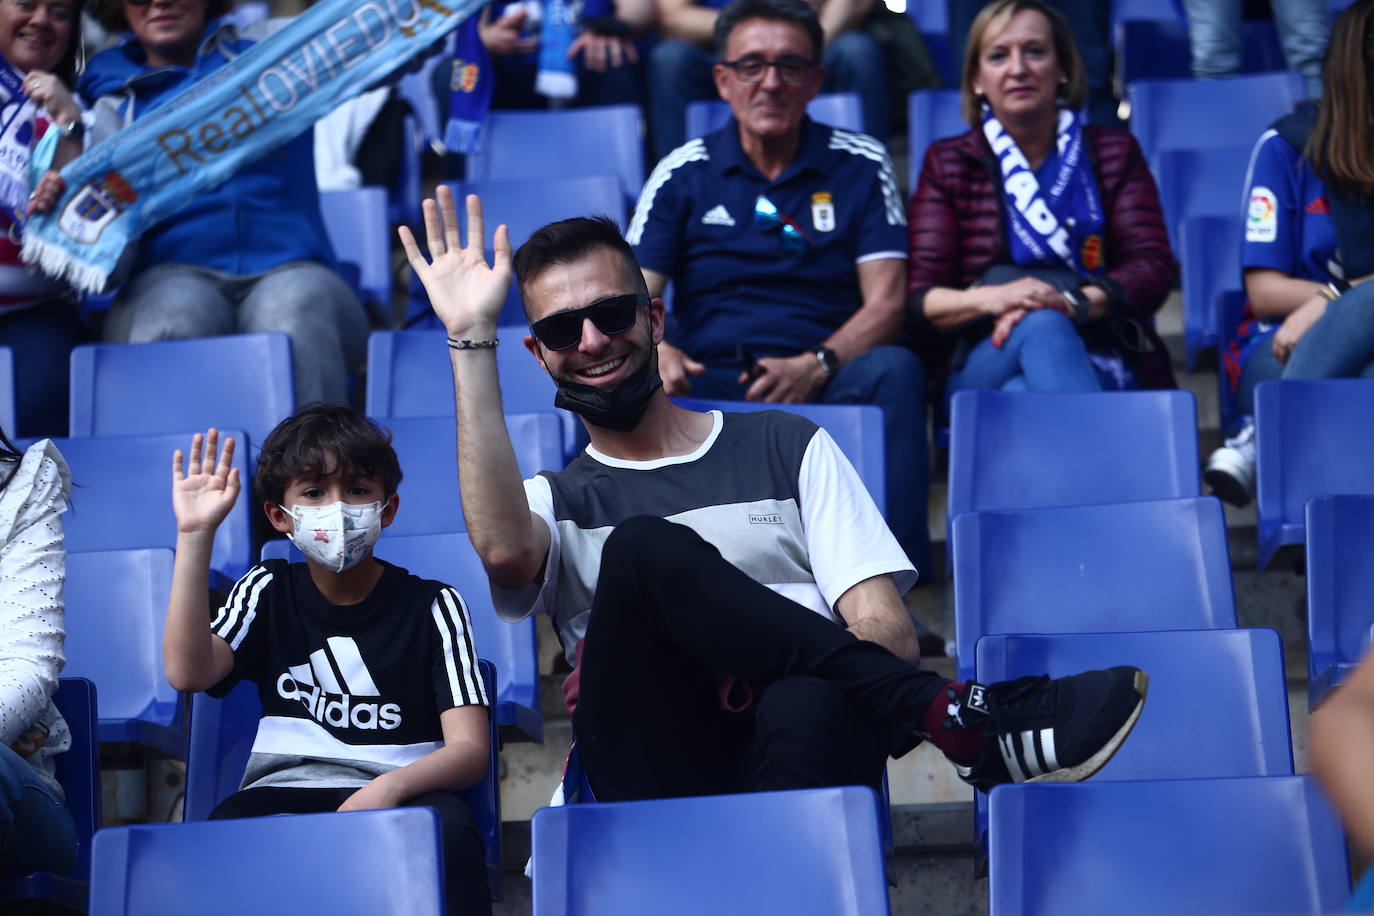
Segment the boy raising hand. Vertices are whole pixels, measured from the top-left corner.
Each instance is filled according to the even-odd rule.
[[[488,706],[463,598],[450,586],[422,579],[373,557],[371,547],[396,515],[401,472],[389,439],[375,424],[348,407],[318,404],[304,407],[274,429],[262,446],[254,486],[271,526],[291,539],[307,558],[304,564],[273,560],[256,565],[233,588],[212,621],[208,605],[208,573],[214,534],[239,496],[239,473],[231,467],[235,441],[228,437],[219,451],[217,430],[194,436],[188,457],[178,450],[173,457],[173,504],[179,528],[164,640],[164,666],[173,687],[223,697],[243,678],[255,682],[263,710],[240,791],[218,804],[211,819],[416,805],[436,809],[442,825],[448,905],[451,912],[490,913],[482,845],[473,816],[456,791],[480,781],[489,759]]]

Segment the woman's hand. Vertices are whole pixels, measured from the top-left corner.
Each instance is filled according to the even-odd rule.
[[[982,294],[979,303],[980,310],[989,315],[999,316],[1011,310],[1029,310],[1041,308],[1051,308],[1071,314],[1071,306],[1062,292],[1048,283],[1033,277],[1024,277],[1009,283],[979,287],[974,292]]]
[[[602,72],[628,64],[637,62],[638,58],[633,42],[626,38],[604,35],[585,29],[578,35],[569,48],[567,55],[569,59],[574,59],[581,53],[587,70],[595,72]]]
[[[1002,313],[996,320],[991,336],[991,343],[996,348],[1001,348],[1009,337],[1015,327],[1031,310],[1026,308],[1012,308]]]
[[[53,121],[62,126],[69,126],[79,121],[81,117],[81,111],[67,87],[56,75],[42,71],[35,70],[29,72],[25,77],[22,84],[23,91],[37,104],[45,110]]]
[[[27,211],[27,215],[51,212],[54,208],[57,200],[65,190],[65,183],[58,171],[51,169],[45,173],[31,194]]]
[[[490,18],[490,6],[484,12],[484,16],[479,25],[479,37],[490,54],[501,56],[529,53],[538,49],[539,43],[537,39],[523,36],[527,10],[519,8],[509,12],[493,22]]]
[[[237,499],[240,490],[239,469],[231,467],[235,441],[232,437],[226,438],[216,464],[218,431],[212,427],[205,435],[198,433],[193,436],[189,459],[183,473],[183,452],[179,449],[174,452],[172,502],[179,534],[212,534],[225,518]]]
[[[1287,316],[1273,337],[1272,348],[1275,358],[1282,364],[1286,364],[1294,348],[1311,327],[1324,315],[1328,301],[1325,297],[1318,295],[1312,297]]]

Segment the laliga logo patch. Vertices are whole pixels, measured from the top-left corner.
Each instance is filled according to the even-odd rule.
[[[1246,240],[1250,242],[1274,242],[1277,235],[1277,206],[1276,197],[1272,191],[1266,187],[1257,186],[1252,190],[1249,201],[1246,225]]]
[[[819,232],[831,232],[836,228],[835,213],[832,195],[828,192],[822,191],[811,194],[811,207],[813,228]]]
[[[1092,234],[1085,239],[1080,251],[1080,259],[1084,269],[1095,271],[1102,267],[1102,237],[1097,234]]]
[[[459,59],[455,59],[453,63],[450,90],[468,93],[473,91],[480,77],[480,68],[478,64]]]
[[[59,219],[59,227],[71,238],[80,244],[92,244],[97,241],[104,229],[129,205],[137,200],[137,195],[119,172],[111,171],[99,182],[89,182],[76,192],[64,208]]]

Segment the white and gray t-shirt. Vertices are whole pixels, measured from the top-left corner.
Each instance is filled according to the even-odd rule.
[[[891,574],[904,594],[917,576],[855,471],[827,433],[805,418],[782,411],[727,413],[712,411],[714,426],[704,442],[691,454],[650,461],[625,461],[601,454],[590,446],[561,472],[544,472],[524,482],[529,507],[550,527],[551,540],[543,583],[512,591],[492,586],[495,608],[504,619],[517,620],[541,611],[551,615],[569,662],[587,628],[604,543],[618,523],[633,516],[650,515],[688,526],[718,549],[724,558],[758,582],[832,620],[838,620],[834,604],[851,586],[876,575]]]

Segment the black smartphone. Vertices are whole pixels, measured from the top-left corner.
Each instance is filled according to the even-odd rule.
[[[736,344],[736,358],[742,371],[751,382],[766,372],[765,368],[759,365],[755,357],[746,345],[741,342]]]

